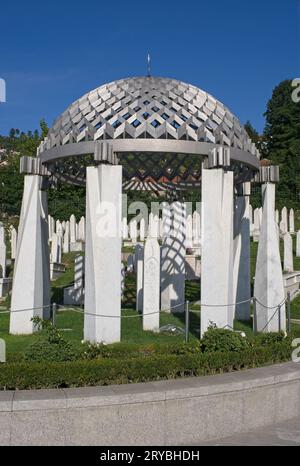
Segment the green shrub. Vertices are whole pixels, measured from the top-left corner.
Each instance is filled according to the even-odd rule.
[[[240,334],[226,329],[220,329],[212,327],[207,330],[200,342],[201,346],[203,352],[239,352],[245,349],[249,346],[248,340]]]
[[[97,360],[76,360],[68,362],[26,362],[1,364],[0,377],[0,390],[52,388],[117,384],[142,382],[192,376],[210,375],[251,368],[290,360],[291,354],[290,342],[285,341],[265,347],[249,347],[239,352],[221,352],[177,355],[173,354],[156,354],[146,357],[142,355],[132,358],[104,358]]]
[[[55,362],[74,361],[80,357],[80,351],[73,345],[70,342],[63,340],[58,341],[60,342],[52,343],[45,338],[40,338],[30,345],[25,352],[25,361],[39,362],[48,361]]]
[[[267,346],[282,342],[286,339],[286,336],[283,331],[278,333],[261,333],[255,336],[253,340],[255,345],[262,346]]]
[[[48,361],[56,362],[73,361],[79,358],[81,354],[79,348],[76,347],[62,336],[55,326],[54,328],[49,321],[44,321],[37,317],[32,320],[40,331],[40,337],[27,348],[25,352],[25,361],[39,362]]]

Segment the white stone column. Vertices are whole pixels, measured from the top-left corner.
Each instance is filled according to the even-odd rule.
[[[294,271],[293,258],[293,242],[292,237],[290,233],[286,233],[284,236],[284,271],[290,273]]]
[[[215,324],[220,328],[233,328],[233,321],[234,307],[229,305],[234,303],[233,294],[233,172],[224,170],[223,168],[202,169],[202,251],[201,274],[201,336],[205,333],[211,322]]]
[[[236,195],[234,209],[234,260],[233,273],[234,271],[233,294],[234,302],[237,303],[244,302],[240,304],[235,305],[235,318],[242,321],[246,321],[250,320],[250,300],[251,296],[250,277],[250,223],[249,208],[250,204],[249,200],[250,192],[250,183],[246,183],[240,187],[241,191],[240,195]]]
[[[138,311],[142,311],[143,309],[143,280],[144,258],[144,246],[140,244],[137,244],[135,248],[135,253],[136,275],[136,310]]]
[[[50,318],[50,273],[48,239],[48,223],[47,192],[43,190],[44,177],[37,175],[26,175],[24,179],[24,189],[18,236],[17,254],[15,262],[11,303],[10,330],[10,334],[31,334],[35,329],[34,325],[31,319],[36,316],[43,318]],[[16,312],[23,309],[26,311]]]
[[[144,258],[143,297],[143,330],[159,331],[160,317],[159,311],[160,309],[160,247],[157,240],[154,238],[148,237],[145,244],[144,253]]]
[[[85,264],[85,303],[84,340],[99,343],[112,343],[120,341],[121,327],[121,282],[120,278],[121,256],[121,224],[122,200],[121,196],[122,182],[122,167],[117,165],[101,165],[94,167],[87,167],[86,186],[86,241]]]
[[[173,202],[170,207],[171,223],[169,234],[164,238],[162,246],[161,263],[161,308],[163,311],[176,313],[180,312],[184,312],[185,294],[185,267],[186,245],[186,207],[184,203],[178,202]]]
[[[262,332],[276,332],[280,329],[285,331],[286,325],[285,305],[282,304],[285,298],[282,272],[275,218],[275,183],[266,183],[262,186],[263,208],[263,219],[257,257],[254,292],[254,296],[257,300],[256,305],[256,319],[257,331]],[[282,303],[279,314],[277,307]]]

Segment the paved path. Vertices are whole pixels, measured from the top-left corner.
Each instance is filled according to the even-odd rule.
[[[242,434],[240,434],[217,441],[203,443],[200,445],[223,446],[300,446],[300,417],[274,426],[272,426]]]

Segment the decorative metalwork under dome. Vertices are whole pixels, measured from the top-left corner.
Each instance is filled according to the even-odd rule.
[[[124,168],[124,186],[128,189],[160,189],[171,184],[182,188],[200,183],[201,163],[213,147],[222,146],[230,148],[232,164],[239,180],[251,178],[259,165],[259,152],[236,117],[221,103],[205,92],[196,87],[173,79],[150,77],[135,77],[121,80],[106,84],[88,93],[75,102],[57,119],[38,149],[38,155],[55,177],[77,184],[85,183],[85,166],[92,161],[89,156],[94,152],[95,141],[105,141],[110,142]]]

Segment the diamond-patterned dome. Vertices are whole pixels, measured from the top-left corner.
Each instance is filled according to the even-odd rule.
[[[243,150],[259,157],[259,152],[249,138],[244,128],[239,121],[225,106],[210,95],[194,86],[172,79],[152,77],[136,77],[116,81],[102,86],[88,93],[75,102],[57,119],[39,148],[39,153],[57,146],[78,142],[117,139],[137,139],[142,138],[167,139],[206,142],[228,146]]]

